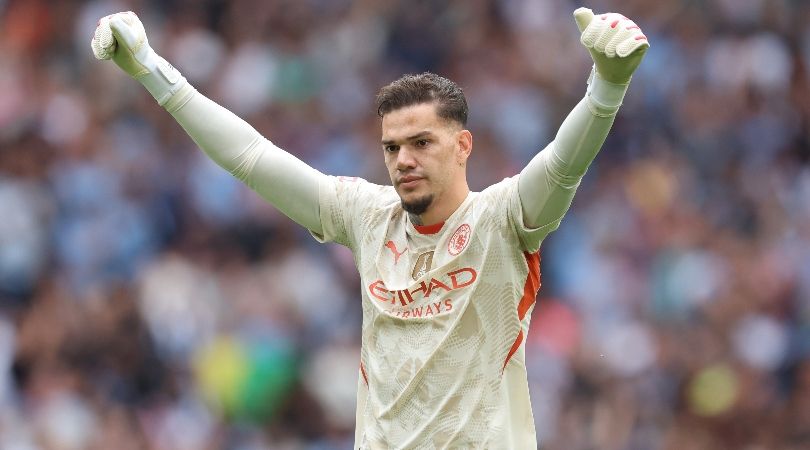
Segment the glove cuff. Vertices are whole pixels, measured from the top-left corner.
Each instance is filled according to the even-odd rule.
[[[150,49],[150,54],[145,58],[144,65],[147,71],[135,77],[150,93],[157,101],[161,106],[165,106],[172,98],[176,94],[187,84],[187,80],[183,77],[181,73],[163,58]]]
[[[168,101],[163,106],[170,114],[174,114],[186,105],[194,96],[197,92],[195,88],[189,83],[185,83],[176,93],[172,95]]]
[[[601,77],[599,73],[593,67],[588,82],[587,96],[589,107],[592,113],[601,117],[607,117],[615,115],[621,105],[629,85],[629,83],[619,84],[610,82]]]

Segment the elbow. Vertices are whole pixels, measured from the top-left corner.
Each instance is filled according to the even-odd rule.
[[[586,171],[579,173],[570,173],[566,168],[559,165],[550,164],[547,168],[547,179],[553,188],[560,188],[566,190],[576,190],[584,176]]]
[[[247,147],[236,156],[232,162],[233,168],[229,170],[233,176],[240,180],[249,184],[249,178],[255,167],[263,154],[266,150],[265,146],[260,145],[265,139],[259,134],[249,143]]]

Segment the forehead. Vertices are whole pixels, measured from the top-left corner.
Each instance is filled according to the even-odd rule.
[[[437,131],[449,126],[449,121],[443,119],[437,115],[437,107],[436,103],[420,103],[395,110],[388,113],[382,118],[382,130],[383,140],[394,140],[399,139],[424,131]]]

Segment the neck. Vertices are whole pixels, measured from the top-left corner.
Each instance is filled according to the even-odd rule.
[[[426,212],[420,215],[409,214],[410,219],[412,224],[427,226],[442,222],[448,219],[454,213],[467,197],[469,193],[469,189],[465,182],[462,189],[459,190],[451,195],[442,198],[439,202],[435,202]]]

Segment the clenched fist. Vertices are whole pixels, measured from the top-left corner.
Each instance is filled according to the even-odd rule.
[[[581,42],[588,50],[594,62],[596,71],[604,80],[618,84],[624,84],[628,83],[633,73],[639,65],[650,45],[640,28],[631,20],[619,14],[613,13],[608,13],[595,16],[589,8],[578,8],[573,14],[581,34]]]

